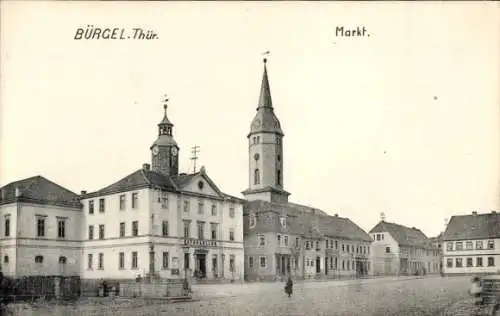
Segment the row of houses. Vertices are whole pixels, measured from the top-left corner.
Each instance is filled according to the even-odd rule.
[[[3,273],[15,277],[30,275],[69,275],[87,279],[132,279],[139,275],[143,277],[182,278],[189,274],[203,280],[274,280],[290,275],[299,278],[333,278],[407,274],[495,272],[500,261],[500,227],[497,213],[453,217],[443,235],[428,239],[422,231],[382,220],[368,233],[346,217],[331,215],[316,208],[289,202],[290,193],[284,190],[283,155],[283,131],[273,107],[265,62],[258,107],[248,133],[248,186],[241,199],[223,192],[209,176],[204,167],[193,173],[179,173],[180,148],[173,136],[174,126],[167,116],[167,104],[164,104],[164,117],[158,125],[158,136],[150,147],[151,162],[96,191],[75,193],[40,175],[8,184],[0,188],[0,261]]]

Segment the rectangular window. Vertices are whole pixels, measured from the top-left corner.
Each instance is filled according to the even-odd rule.
[[[37,236],[40,237],[45,237],[45,217],[37,217]]]
[[[495,266],[495,262],[494,257],[488,257],[488,267],[490,267]]]
[[[212,223],[210,224],[211,226],[211,238],[212,240],[216,240],[217,238],[217,228],[218,228],[216,223]]]
[[[94,202],[93,200],[89,200],[89,205],[88,203],[89,210],[89,214],[94,214]]]
[[[5,237],[9,237],[10,235],[10,217],[8,216],[6,216],[4,222],[4,235]]]
[[[203,214],[204,212],[204,203],[201,201],[199,201],[198,206],[198,214]]]
[[[483,241],[476,241],[476,249],[483,249]]]
[[[162,221],[162,236],[167,237],[165,236],[169,236],[169,224],[167,220],[163,220],[165,221]]]
[[[483,258],[481,257],[477,257],[476,260],[476,266],[478,267],[482,267],[483,265]]]
[[[342,244],[342,252],[345,252],[345,246],[346,245]]]
[[[168,193],[166,191],[162,191],[161,194],[161,205],[162,209],[168,209]]]
[[[380,234],[375,235],[377,236],[377,241],[380,241],[381,239]]]
[[[105,200],[106,199],[103,198],[99,199],[99,211],[100,213],[104,213],[105,211]]]
[[[284,242],[285,246],[288,246],[288,236],[284,236]]]
[[[168,269],[169,267],[169,252],[165,251],[163,252],[162,265],[163,269]]]
[[[94,227],[93,225],[89,225],[88,228],[88,238],[89,240],[93,240],[94,234]]]
[[[260,257],[260,267],[262,268],[266,268],[266,257]]]
[[[124,269],[125,265],[125,259],[124,252],[119,252],[119,269]]]
[[[473,265],[473,258],[467,258],[467,267],[472,267]]]
[[[473,248],[473,243],[472,241],[468,241],[467,243],[466,241],[466,250],[472,250]]]
[[[488,249],[494,249],[495,247],[495,245],[494,240],[489,240],[488,243]]]
[[[185,200],[183,203],[184,212],[189,212],[190,210],[190,205],[189,200]]]
[[[258,235],[259,245],[260,246],[265,246],[266,242],[265,241],[265,236],[263,235]]]
[[[462,262],[462,258],[456,258],[455,263],[455,267],[460,268],[464,267],[463,266]]]
[[[453,266],[453,259],[449,258],[447,260],[447,268],[452,268]]]
[[[105,237],[105,229],[104,224],[100,224],[99,227],[99,239],[103,240]]]
[[[66,236],[65,231],[66,223],[66,219],[62,218],[58,218],[57,220],[58,230],[58,238],[65,238]]]
[[[386,248],[385,252],[388,253],[392,252],[390,251],[390,247],[386,247]]]
[[[125,222],[121,222],[119,227],[120,231],[120,237],[125,237],[126,231],[126,229]]]
[[[93,266],[93,254],[88,254],[88,258],[87,267],[88,270],[92,270]]]
[[[132,194],[132,209],[134,209],[138,208],[138,194],[139,193],[135,192],[133,193]]]
[[[229,216],[232,218],[236,217],[235,216],[235,208],[233,204],[231,204],[229,210]]]
[[[203,240],[204,238],[204,224],[206,223],[199,221],[197,223],[198,239]]]
[[[184,227],[184,238],[190,238],[190,221],[186,220],[183,221]]]
[[[212,204],[211,209],[211,215],[213,216],[217,216],[217,208],[216,204]]]
[[[231,272],[235,272],[235,257],[234,255],[230,255],[229,266],[229,271]]]
[[[278,234],[277,237],[277,245],[280,246],[281,246],[281,235]]]
[[[126,196],[127,195],[123,194],[119,196],[119,209],[121,210],[125,210],[126,206]]]
[[[133,269],[137,269],[138,265],[138,252],[134,251],[133,253],[132,251],[132,255],[131,268]]]
[[[254,264],[253,257],[251,256],[249,256],[249,268],[253,268]]]
[[[447,251],[453,251],[453,243],[451,242],[447,242]]]
[[[461,242],[456,242],[455,248],[458,252],[459,251],[463,250],[463,243]]]
[[[230,228],[229,231],[229,239],[230,241],[234,241],[235,240],[234,235],[234,229]]]
[[[139,229],[138,225],[138,221],[133,221],[132,224],[132,236],[138,236],[138,229]]]
[[[104,259],[104,255],[103,253],[99,253],[98,258],[98,266],[99,270],[103,270],[104,268],[104,262],[103,257]]]
[[[338,249],[338,241],[335,241],[335,249]]]
[[[319,241],[316,241],[316,250],[319,251],[320,249]]]
[[[308,250],[310,250],[310,242],[308,241],[306,241],[305,245],[305,249]]]
[[[298,247],[299,245],[299,238],[295,238],[295,247]]]

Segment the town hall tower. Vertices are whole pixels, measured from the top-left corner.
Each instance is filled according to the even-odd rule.
[[[158,137],[150,148],[152,156],[152,169],[165,175],[172,176],[178,176],[178,166],[179,148],[176,142],[173,138],[173,125],[169,120],[167,116],[167,105],[168,99],[164,99],[164,116],[162,121],[158,125]]]

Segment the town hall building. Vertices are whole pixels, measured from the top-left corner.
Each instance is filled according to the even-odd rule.
[[[275,280],[290,275],[299,278],[334,278],[360,276],[371,274],[370,250],[371,240],[369,235],[349,219],[336,215],[331,217],[323,211],[310,207],[288,202],[289,194],[284,188],[284,173],[283,140],[284,134],[279,120],[275,114],[271,96],[266,62],[264,58],[264,70],[257,110],[248,134],[249,158],[249,186],[243,193],[247,201],[244,208],[245,275],[247,280]]]
[[[179,173],[179,155],[180,149],[173,136],[173,125],[167,117],[166,103],[163,120],[158,124],[158,136],[150,148],[152,163],[144,165],[120,180],[94,192],[83,191],[78,195],[40,176],[14,182],[0,188],[0,212],[3,222],[0,231],[0,253],[2,260],[2,271],[7,275],[18,277],[25,275],[62,275],[79,276],[83,279],[134,279],[138,276],[152,276],[166,278],[183,278],[188,274],[200,279],[242,280],[244,275],[243,232],[242,216],[244,200],[225,194],[208,175],[204,167],[192,174]]]

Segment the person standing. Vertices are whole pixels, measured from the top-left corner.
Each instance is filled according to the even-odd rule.
[[[289,277],[288,275],[288,278],[285,288],[286,295],[287,293],[290,298],[293,291],[293,282],[290,275]]]

